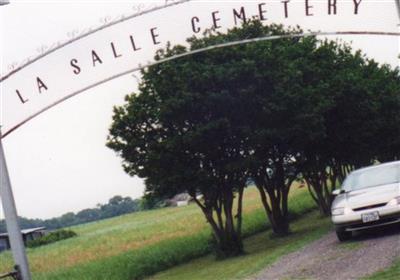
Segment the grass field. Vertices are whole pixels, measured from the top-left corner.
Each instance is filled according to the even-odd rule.
[[[293,233],[283,238],[270,238],[271,231],[259,233],[246,239],[244,243],[246,250],[246,254],[242,256],[231,259],[216,262],[213,256],[206,256],[157,274],[150,278],[153,280],[179,280],[183,279],[200,280],[212,280],[217,279],[221,280],[228,279],[245,279],[249,276],[263,269],[267,266],[275,261],[280,257],[291,252],[296,251],[312,241],[318,239],[329,231],[332,227],[331,223],[329,218],[322,218],[317,211],[313,211],[292,223],[291,228]]]
[[[185,207],[160,209],[151,211],[137,213],[74,227],[72,229],[78,233],[78,237],[73,238],[45,246],[28,250],[28,255],[34,279],[131,279],[140,278],[187,261],[194,258],[208,254],[211,250],[209,243],[210,237],[210,230],[197,206],[190,205]],[[243,225],[244,234],[248,236],[264,230],[267,228],[265,215],[261,206],[256,188],[250,188],[245,192]],[[292,188],[290,206],[292,213],[299,214],[310,211],[314,205],[305,189]],[[10,252],[0,254],[0,272],[10,271],[12,265]],[[251,241],[249,247],[245,250],[251,250]]]

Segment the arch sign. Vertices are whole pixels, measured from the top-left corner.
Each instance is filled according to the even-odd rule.
[[[0,74],[2,138],[39,114],[69,98],[101,84],[158,62],[154,62],[153,57],[156,50],[163,47],[169,42],[173,45],[178,44],[186,45],[186,38],[193,36],[201,36],[205,30],[211,28],[223,32],[230,28],[241,25],[245,21],[255,17],[266,24],[276,23],[291,26],[299,25],[306,33],[300,36],[314,35],[334,36],[347,40],[364,35],[375,36],[381,35],[378,40],[386,42],[384,48],[370,49],[370,53],[380,55],[383,61],[386,55],[396,57],[399,51],[400,0],[286,0],[226,1],[175,0],[177,1],[161,1],[151,7],[135,14],[125,15],[111,21],[107,21],[101,26],[77,32],[67,41],[56,43],[49,49],[44,49],[40,55],[31,57],[10,66]],[[16,214],[2,147],[1,148],[1,179],[0,194],[2,198],[15,261],[20,267],[23,280],[31,279],[16,220]],[[274,38],[259,38],[237,42],[229,42],[215,47],[226,47],[234,44],[247,43],[252,41],[278,39]],[[205,51],[214,47],[210,47],[200,51]],[[12,235],[17,236],[13,241]]]

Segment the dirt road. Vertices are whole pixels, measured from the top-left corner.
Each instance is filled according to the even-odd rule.
[[[287,255],[282,258],[255,277],[254,280],[269,279],[313,279],[334,280],[358,279],[372,274],[391,265],[395,259],[400,258],[400,225],[376,229],[372,231],[363,232],[355,236],[352,241],[343,243],[338,241],[334,232],[329,234],[321,239],[314,242],[299,251]]]

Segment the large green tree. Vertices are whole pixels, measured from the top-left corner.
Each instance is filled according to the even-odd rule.
[[[145,178],[147,196],[167,197],[182,192],[188,192],[204,213],[206,220],[210,224],[215,238],[218,256],[225,257],[240,254],[243,250],[241,237],[243,192],[247,177],[245,141],[248,130],[245,113],[251,110],[244,100],[250,100],[240,81],[247,71],[246,62],[232,49],[227,52],[221,51],[195,55],[155,66],[143,72],[143,81],[140,86],[139,93],[128,96],[126,105],[115,108],[113,121],[107,146],[119,152],[124,161],[124,168],[130,174]],[[184,52],[185,48],[177,46],[157,52],[156,60]],[[235,196],[237,196],[236,214],[233,213]]]
[[[398,113],[400,109],[400,86],[398,69],[392,69],[387,65],[380,65],[364,56],[360,51],[353,51],[350,46],[336,42],[326,41],[321,43],[315,54],[315,60],[319,61],[320,71],[315,71],[314,75],[319,81],[327,86],[326,90],[321,93],[329,103],[323,112],[324,118],[325,135],[315,141],[310,141],[305,150],[305,164],[302,169],[303,178],[307,181],[312,196],[325,216],[330,214],[330,207],[333,199],[332,192],[343,181],[345,176],[353,169],[372,164],[377,161],[395,160],[399,153],[400,125]]]
[[[292,184],[300,175],[304,164],[304,149],[308,143],[324,136],[323,114],[329,102],[322,93],[326,91],[326,84],[320,82],[314,73],[320,71],[319,61],[315,59],[315,52],[318,48],[318,41],[314,36],[305,38],[289,38],[248,45],[246,51],[254,57],[255,65],[251,90],[254,101],[254,113],[249,124],[252,132],[249,136],[248,147],[250,155],[248,160],[250,173],[259,191],[262,202],[274,233],[285,236],[289,231],[288,195]],[[278,35],[283,35],[303,32],[298,29],[284,29],[280,26],[263,27],[257,23],[251,26],[253,34],[257,36]]]
[[[128,95],[126,105],[116,108],[107,145],[119,153],[124,161],[124,168],[130,174],[145,178],[147,192],[159,196],[170,196],[186,190],[201,208],[212,228],[220,251],[225,255],[236,254],[242,252],[241,237],[241,216],[243,190],[246,180],[251,177],[259,190],[265,210],[275,233],[285,235],[288,231],[288,195],[291,183],[300,172],[302,147],[323,132],[320,116],[324,100],[317,94],[324,89],[324,84],[318,84],[312,73],[318,63],[308,59],[319,43],[315,38],[292,38],[248,44],[205,52],[154,66],[143,72],[143,79],[138,94]],[[301,29],[285,29],[280,25],[263,26],[259,21],[253,21],[240,28],[235,28],[224,34],[209,32],[202,38],[192,38],[188,40],[192,50],[220,43],[263,36],[301,33]],[[156,56],[157,60],[187,51],[181,45],[159,51]],[[232,212],[235,193],[239,197],[235,224]],[[203,202],[195,198],[200,193],[205,197]]]
[[[398,158],[399,106],[399,73],[367,59],[359,52],[353,52],[349,46],[333,42],[316,40],[315,36],[256,42],[199,53],[156,65],[142,72],[143,79],[138,92],[127,96],[125,105],[115,108],[113,120],[107,145],[120,154],[126,173],[145,178],[147,197],[169,197],[181,192],[188,192],[199,206],[212,228],[219,254],[223,256],[237,255],[243,251],[241,237],[243,192],[246,180],[250,177],[258,188],[263,205],[273,230],[278,236],[289,233],[288,194],[293,181],[301,176],[307,181],[312,195],[323,213],[329,213],[332,189],[352,169],[378,160]],[[191,50],[198,49],[220,43],[272,35],[284,35],[303,32],[297,28],[286,29],[278,25],[263,26],[259,21],[251,21],[224,34],[208,30],[202,38],[190,38],[188,42]],[[181,46],[168,47],[158,52],[154,59],[158,60],[186,52],[188,48]],[[235,197],[237,197],[236,215],[233,214]],[[385,140],[378,141],[385,134]],[[204,199],[197,199],[200,193]]]

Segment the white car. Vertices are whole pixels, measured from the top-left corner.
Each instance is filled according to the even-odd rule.
[[[354,231],[385,225],[400,222],[400,161],[396,161],[377,165],[353,171],[347,176],[340,189],[334,191],[335,198],[332,204],[331,213],[332,211],[332,220],[335,226],[337,236],[340,241],[344,241],[350,239]]]

